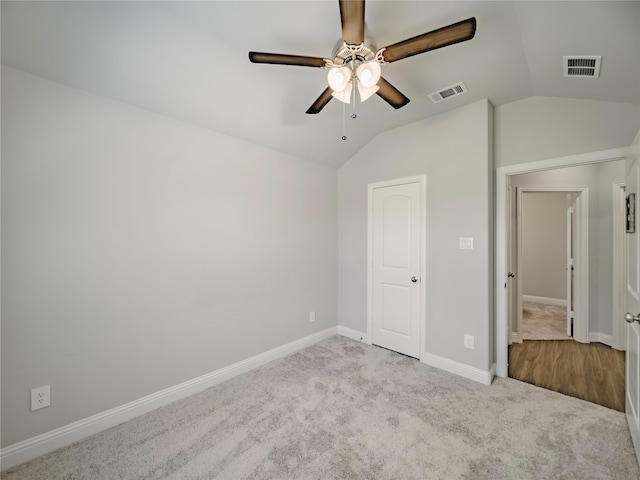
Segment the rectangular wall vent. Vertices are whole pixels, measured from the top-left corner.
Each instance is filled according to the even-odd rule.
[[[583,77],[598,78],[600,74],[601,56],[563,56],[563,69],[565,77]]]
[[[466,87],[463,82],[461,82],[446,88],[428,95],[429,97],[434,103],[438,103],[447,99],[467,92],[468,91]]]

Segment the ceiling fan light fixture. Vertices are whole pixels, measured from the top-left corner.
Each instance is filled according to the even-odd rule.
[[[351,100],[352,86],[352,82],[349,81],[344,88],[340,91],[333,91],[332,96],[343,103],[350,104]]]
[[[359,84],[366,88],[370,88],[376,86],[380,78],[381,74],[381,68],[379,64],[374,60],[360,64],[357,69],[356,72],[359,82]]]
[[[328,83],[330,87],[334,93],[339,93],[344,91],[351,83],[351,70],[347,67],[333,67],[329,69],[327,76]]]
[[[381,88],[377,85],[372,86],[374,87],[365,87],[362,83],[358,83],[358,90],[360,97],[360,101],[363,102],[365,101],[372,96],[377,93],[377,91]]]

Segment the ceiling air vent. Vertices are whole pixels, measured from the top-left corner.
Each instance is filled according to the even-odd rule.
[[[429,97],[434,103],[438,103],[449,98],[465,93],[468,91],[466,87],[462,81],[460,83],[453,85],[434,93],[430,94],[429,93]]]
[[[597,78],[600,74],[601,56],[563,56],[563,68],[565,77],[586,77]]]

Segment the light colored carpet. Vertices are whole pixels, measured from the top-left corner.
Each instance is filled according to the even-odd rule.
[[[321,342],[302,351],[113,428],[71,446],[19,466],[1,475],[5,479],[67,479],[386,479],[639,479],[640,473],[623,413],[510,379],[497,379],[488,387],[436,369],[404,356],[337,336]]]
[[[566,307],[529,302],[523,302],[523,340],[572,340],[572,337],[567,336],[566,315]]]

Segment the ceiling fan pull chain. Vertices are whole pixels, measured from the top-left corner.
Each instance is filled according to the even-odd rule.
[[[346,141],[347,140],[346,131],[346,103],[342,102],[342,107],[343,113],[342,117],[343,123],[342,133],[343,133],[342,137],[341,137],[343,141]]]
[[[357,117],[356,110],[356,86],[355,84],[357,80],[353,79],[355,80],[352,80],[353,84],[354,84],[352,90],[352,113],[351,118],[354,119]]]

